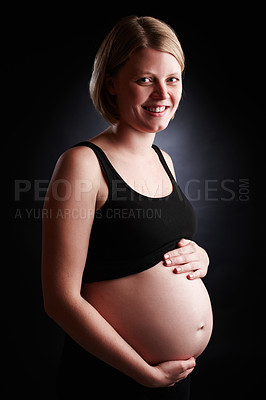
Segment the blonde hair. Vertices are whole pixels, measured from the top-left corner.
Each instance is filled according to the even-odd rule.
[[[105,84],[107,74],[114,76],[136,50],[140,48],[151,48],[156,50],[170,53],[176,58],[181,67],[182,73],[184,69],[184,54],[180,43],[173,29],[168,25],[162,21],[148,16],[143,17],[129,16],[122,19],[116,24],[105,38],[100,47],[95,57],[94,66],[90,82],[90,92],[91,98],[96,109],[100,112],[107,122],[113,124],[118,122],[119,116],[115,96],[111,95],[107,90]]]

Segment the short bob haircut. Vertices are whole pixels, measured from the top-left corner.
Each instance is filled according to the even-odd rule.
[[[94,66],[90,82],[90,92],[91,98],[96,109],[101,113],[105,120],[112,125],[119,121],[119,114],[116,103],[116,97],[108,92],[106,88],[106,75],[114,76],[136,50],[142,48],[148,48],[169,53],[175,57],[180,65],[183,73],[185,63],[183,51],[176,35],[172,28],[164,22],[149,16],[140,17],[134,16],[125,17],[118,22],[104,39],[95,57]]]

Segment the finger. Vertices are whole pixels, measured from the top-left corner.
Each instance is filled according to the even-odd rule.
[[[186,239],[181,239],[177,244],[177,246],[180,246],[181,243],[181,247],[179,247],[175,249],[164,254],[164,258],[165,260],[172,257],[176,256],[180,254],[185,254],[189,253],[194,252],[192,244],[195,243],[191,241]],[[189,246],[190,244],[191,246],[191,247]],[[185,247],[182,247],[183,246]]]
[[[197,253],[191,253],[191,254],[175,256],[171,258],[167,258],[165,261],[164,265],[169,267],[170,266],[177,266],[182,268],[182,272],[192,271],[191,270],[191,263],[195,263],[196,265],[195,269],[201,268],[199,263],[200,261],[199,257]]]
[[[190,358],[186,360],[187,364],[187,368],[194,368],[196,365],[196,361],[195,357],[190,357]]]
[[[197,246],[194,242],[190,241],[188,241],[190,242],[186,245],[182,247],[178,247],[178,248],[171,251],[165,254],[169,254],[169,256],[173,256],[189,254],[197,252]],[[179,243],[178,244],[179,246]]]
[[[196,270],[192,272],[191,272],[187,275],[187,279],[192,280],[202,278],[205,276],[206,276],[206,272],[204,270],[200,269],[199,269],[197,270]]]
[[[178,242],[178,246],[182,247],[187,245],[191,243],[192,241],[188,239],[183,238]]]
[[[179,249],[175,249],[173,250],[168,252],[163,255],[165,256],[163,256],[165,261],[170,259],[174,257],[179,255],[180,254],[178,250]]]
[[[196,361],[194,357],[189,358],[191,359],[185,360],[185,361],[182,366],[182,370],[180,374],[179,373],[179,378],[183,379],[191,373],[194,369],[196,365]]]
[[[184,255],[179,255],[171,258],[170,260],[171,260],[173,266],[176,265],[178,265],[179,266],[188,264],[192,262],[198,262],[200,261],[199,257],[197,253],[192,253]]]
[[[178,265],[179,264],[184,264],[187,262],[194,261],[192,260],[196,261],[198,260],[198,256],[197,252],[195,252],[194,246],[191,245],[187,245],[187,246],[180,249],[175,249],[165,254],[164,255],[164,262],[166,266]],[[192,255],[192,257],[186,259],[186,255]]]
[[[194,261],[191,262],[186,264],[176,266],[173,271],[173,272],[177,274],[188,273],[195,275],[195,278],[202,277],[204,273],[203,268],[202,270],[200,262]],[[192,275],[191,278],[193,279]]]
[[[182,240],[178,242],[178,250],[180,254],[184,254],[192,252],[194,252],[198,251],[199,247],[194,241],[190,240],[182,239]]]
[[[181,372],[185,372],[187,369],[194,368],[196,364],[196,361],[194,357],[190,357],[190,358],[185,360],[179,361],[180,365]]]
[[[176,376],[176,380],[168,386],[174,386],[175,384],[176,383],[186,378],[194,369],[196,365],[195,359],[193,357],[188,360],[185,360],[181,368],[181,370],[182,371],[178,372],[178,376]]]
[[[186,370],[183,374],[179,375],[179,380],[178,378],[177,382],[184,379],[193,371],[195,367],[193,367],[191,368]]]

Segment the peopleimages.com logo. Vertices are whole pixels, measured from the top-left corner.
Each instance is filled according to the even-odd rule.
[[[182,186],[182,192],[186,195],[187,199],[193,203],[200,202],[209,202],[213,203],[222,202],[240,202],[244,203],[250,201],[250,178],[199,179],[195,178],[187,181]],[[36,179],[32,180],[24,179],[16,179],[14,182],[14,199],[17,206],[14,216],[15,219],[33,218],[38,219],[50,216],[51,210],[42,210],[42,204],[48,198],[47,191],[49,183],[48,179]],[[80,202],[85,194],[92,189],[92,183],[88,180],[77,180],[73,183],[65,179],[59,179],[54,181],[50,189],[49,195],[59,202],[64,202],[74,196],[76,203]],[[121,185],[121,181],[117,180],[112,182],[112,190],[111,197],[113,201],[119,198],[120,202],[129,198],[124,196],[125,186]],[[162,183],[158,183],[157,191],[150,193],[150,197],[160,197],[160,192],[163,186]],[[68,216],[77,217],[81,217],[78,212],[79,208],[72,210],[68,210]],[[88,216],[94,211],[88,209],[81,214]],[[147,195],[148,186],[143,182],[143,186],[146,190],[143,192]],[[62,207],[62,215],[66,214]],[[33,203],[36,203],[36,207],[32,207]],[[26,207],[29,203],[31,207]]]
[[[184,188],[184,192],[190,201],[198,201],[202,200],[207,201],[244,201],[248,201],[250,198],[250,183],[249,178],[234,179],[230,178],[226,178],[224,179],[206,179],[202,180],[198,179],[191,179],[187,181]]]

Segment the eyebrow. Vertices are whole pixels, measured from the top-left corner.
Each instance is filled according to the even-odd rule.
[[[156,74],[150,71],[140,71],[135,74],[134,73],[134,78],[136,78],[140,76],[155,75],[156,77]],[[165,76],[167,77],[175,75],[181,75],[180,72],[176,71],[175,71]]]

